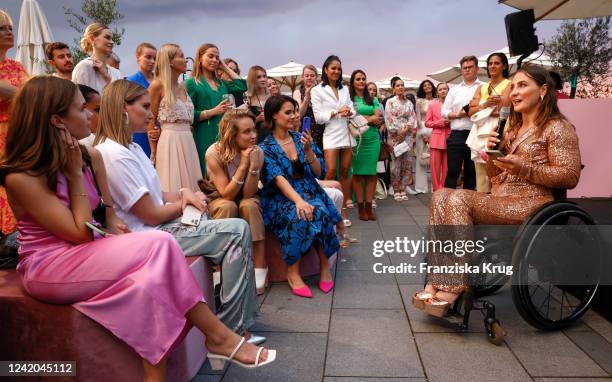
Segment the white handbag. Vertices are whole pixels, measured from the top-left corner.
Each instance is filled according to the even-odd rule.
[[[409,145],[406,141],[403,141],[397,145],[393,148],[395,157],[398,157],[406,153],[410,150],[410,146]]]
[[[377,180],[375,192],[374,197],[379,200],[383,200],[388,198],[388,194],[387,188],[383,180],[379,178],[377,178]]]
[[[349,131],[351,135],[355,138],[362,135],[366,131],[367,131],[369,127],[367,119],[363,115],[356,114],[349,119],[348,124]]]

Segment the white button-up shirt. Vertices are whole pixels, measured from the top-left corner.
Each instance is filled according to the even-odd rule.
[[[482,83],[480,80],[476,79],[474,83],[468,85],[463,82],[460,84],[451,88],[450,89],[441,110],[442,117],[448,119],[448,114],[452,112],[456,112],[462,109],[462,107],[469,103],[472,99],[476,90]],[[473,124],[469,117],[465,117],[463,118],[455,119],[451,120],[451,130],[470,130]]]

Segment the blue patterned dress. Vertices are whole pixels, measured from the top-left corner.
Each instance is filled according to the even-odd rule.
[[[328,257],[332,256],[339,248],[339,243],[334,230],[335,224],[341,220],[341,216],[330,198],[318,183],[310,167],[305,161],[305,156],[301,142],[299,133],[289,132],[295,143],[298,155],[298,160],[304,168],[304,176],[299,179],[294,176],[294,166],[283,150],[271,134],[259,145],[265,155],[261,178],[264,185],[263,189],[259,192],[263,214],[264,223],[267,229],[271,230],[278,239],[284,260],[288,265],[292,265],[308,252],[314,244],[322,246],[324,254]],[[277,186],[275,180],[276,176],[283,176],[303,199],[314,207],[313,220],[309,222],[297,218],[295,204],[285,196]],[[323,177],[325,170],[323,156],[319,149],[314,144],[312,148],[321,165]]]

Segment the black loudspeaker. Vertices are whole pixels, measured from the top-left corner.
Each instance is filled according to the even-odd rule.
[[[508,44],[511,56],[524,55],[522,54],[528,55],[537,50],[538,50],[538,40],[533,25],[535,21],[534,13],[533,9],[529,9],[509,14],[505,16],[505,22]]]

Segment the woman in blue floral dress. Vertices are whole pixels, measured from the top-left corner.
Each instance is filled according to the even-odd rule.
[[[301,257],[307,254],[313,245],[317,249],[320,261],[320,277],[319,288],[327,294],[334,286],[327,259],[339,249],[339,243],[334,230],[334,225],[342,219],[332,201],[317,182],[315,178],[322,178],[326,172],[323,157],[308,133],[301,134],[293,132],[299,123],[299,116],[296,101],[286,96],[272,96],[267,101],[264,108],[265,121],[272,133],[259,145],[265,154],[261,177],[264,187],[260,192],[262,210],[266,228],[272,231],[279,241],[283,258],[288,265],[287,276],[288,282],[294,294],[301,297],[312,297],[312,292],[303,281],[299,272],[299,264]]]

